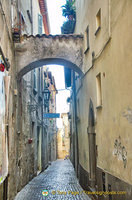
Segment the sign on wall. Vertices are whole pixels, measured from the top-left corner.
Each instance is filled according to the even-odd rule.
[[[60,113],[45,113],[44,116],[44,118],[60,118]]]

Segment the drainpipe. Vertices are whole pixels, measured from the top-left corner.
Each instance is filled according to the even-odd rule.
[[[79,163],[79,151],[78,140],[78,136],[77,121],[77,112],[76,97],[76,90],[75,77],[75,73],[73,70],[73,91],[74,105],[74,116],[75,130],[75,139],[74,137],[75,141],[76,146],[75,144],[76,149],[75,147],[76,152],[75,157],[76,158],[75,161],[75,165],[77,176],[78,178],[79,173],[78,169]]]
[[[33,4],[32,0],[30,0],[31,8],[31,17],[32,21],[31,26],[31,35],[33,35]]]
[[[75,116],[74,111],[75,113],[74,109],[75,105],[74,101],[75,103],[74,98],[74,90],[73,81],[74,83],[73,78],[73,69],[71,72],[72,86],[72,97],[71,112],[71,129],[72,141],[71,145],[72,149],[72,162],[75,169]]]
[[[111,38],[111,0],[109,0],[109,38]]]

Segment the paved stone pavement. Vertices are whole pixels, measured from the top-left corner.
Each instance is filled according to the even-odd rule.
[[[81,187],[76,177],[74,169],[70,161],[71,160],[59,160],[52,162],[51,166],[49,166],[46,170],[36,177],[31,181],[19,192],[15,198],[15,200],[92,200],[85,193],[83,189]],[[48,196],[43,196],[42,193],[43,189],[48,191]]]

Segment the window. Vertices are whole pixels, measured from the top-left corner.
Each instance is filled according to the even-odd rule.
[[[23,30],[24,31],[26,30],[25,27],[26,29],[26,25],[25,21],[26,21],[24,16],[22,12],[19,12],[19,20],[18,29],[19,27],[21,34]]]
[[[77,106],[78,116],[79,118],[80,112],[80,102],[78,98],[77,102]]]
[[[42,34],[42,17],[39,13],[38,16],[38,34]]]
[[[101,83],[101,73],[100,73],[96,76],[96,80],[97,92],[97,107],[103,106],[102,105],[102,96]]]
[[[109,193],[112,191],[111,186],[112,185],[108,184],[108,188],[109,196],[109,200],[112,200],[112,195]]]
[[[37,80],[36,69],[34,69],[33,73],[34,71],[33,76],[33,81],[34,85],[33,86],[36,91],[37,87]]]
[[[35,124],[36,123],[32,122],[32,129],[30,137],[34,137]]]
[[[101,27],[101,10],[100,8],[96,16],[96,30],[95,34],[96,36],[99,31]]]
[[[85,52],[83,53],[86,53],[89,49],[89,27],[88,25],[85,31]]]
[[[106,173],[102,172],[102,179],[103,187],[103,191],[106,192],[105,179],[105,174]]]
[[[38,84],[38,88],[40,94],[41,91],[41,69],[39,67],[38,73],[39,71]]]
[[[32,25],[32,17],[29,10],[27,10],[27,14],[30,22]]]

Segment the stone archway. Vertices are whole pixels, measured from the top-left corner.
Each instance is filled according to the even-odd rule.
[[[95,126],[94,110],[93,104],[91,98],[90,100],[89,107],[89,111],[88,126],[88,134],[89,150],[89,159],[90,175],[90,184],[92,188],[95,188],[96,180],[96,141]]]
[[[21,119],[22,113],[22,78],[25,74],[38,67],[41,67],[45,65],[52,64],[57,64],[62,65],[74,70],[75,71],[81,76],[83,75],[83,68],[82,70],[83,62],[83,36],[81,35],[58,35],[54,36],[50,35],[48,36],[44,35],[40,36],[41,35],[35,36],[26,36],[26,35],[22,37],[21,43],[16,43],[15,46],[16,71],[17,91],[18,89],[17,102],[17,127],[18,137],[21,137],[22,129],[22,123]]]
[[[82,70],[83,62],[83,36],[81,35],[59,35],[51,36],[53,35],[46,36],[48,35],[36,36],[29,36],[23,35],[21,43],[16,43],[15,45],[16,65],[17,75],[18,79],[19,79],[28,72],[35,68],[45,65],[50,64],[57,64],[65,66],[72,69],[81,75],[83,75],[83,68]]]
[[[21,42],[19,43],[15,43],[15,51],[16,73],[16,78],[18,94],[18,98],[17,102],[18,106],[18,121],[17,126],[18,132],[21,132],[21,86],[22,88],[21,81],[23,76],[30,71],[38,67],[40,67],[49,64],[56,64],[65,66],[72,69],[78,73],[81,77],[83,74],[83,35],[78,35],[72,34],[70,35],[37,35],[35,36],[31,35],[29,36],[25,35],[21,37]]]

